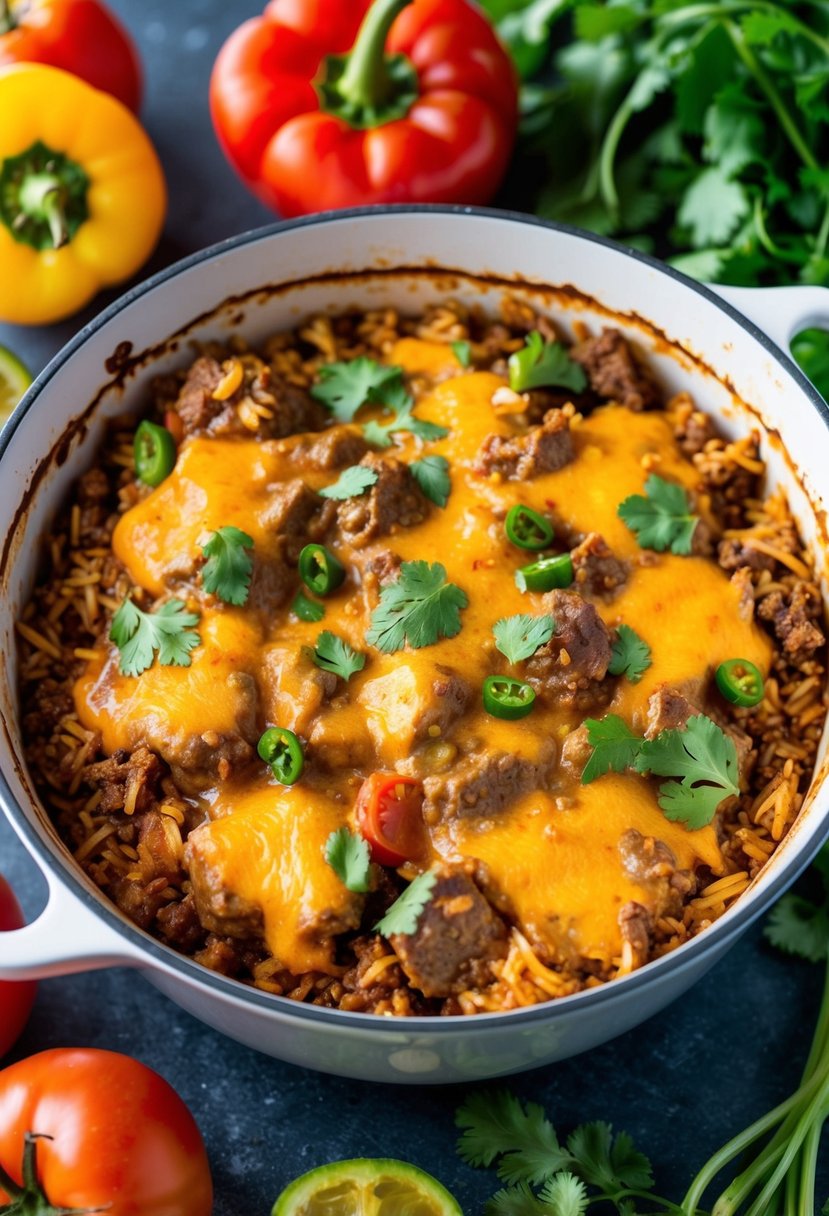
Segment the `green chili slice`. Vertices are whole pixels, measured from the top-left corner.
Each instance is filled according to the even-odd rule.
[[[530,507],[521,504],[517,504],[510,508],[505,521],[505,529],[508,539],[519,548],[535,551],[547,548],[554,540],[554,529],[545,517]]]
[[[345,579],[345,568],[333,554],[323,546],[318,544],[308,544],[300,552],[298,562],[299,575],[308,588],[318,596],[326,596],[338,588]]]
[[[528,683],[506,676],[490,675],[483,681],[482,694],[484,708],[489,714],[500,719],[515,720],[525,717],[532,709],[535,699],[535,693]]]
[[[283,785],[293,785],[300,777],[304,768],[304,755],[302,746],[298,738],[292,731],[282,728],[268,728],[260,738],[257,749],[260,758],[269,765],[275,778]]]
[[[159,485],[173,470],[176,460],[176,444],[171,432],[163,426],[144,420],[137,427],[134,438],[134,460],[137,476],[144,484],[154,487]]]
[[[515,574],[515,584],[521,592],[531,591],[542,592],[570,586],[574,579],[573,563],[569,553],[554,556],[539,558],[534,562],[519,569]]]
[[[764,697],[764,683],[762,673],[755,664],[745,659],[735,658],[722,663],[716,668],[715,681],[720,692],[726,700],[735,705],[743,707],[756,706]]]

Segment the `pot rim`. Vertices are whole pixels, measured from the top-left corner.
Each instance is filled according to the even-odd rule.
[[[435,1014],[404,1019],[309,1005],[250,987],[194,962],[132,924],[100,893],[93,893],[72,858],[52,842],[16,801],[0,763],[0,803],[33,856],[103,922],[146,958],[154,970],[177,973],[194,986],[204,985],[219,996],[244,1005],[336,1029],[368,1030],[382,1033],[449,1034],[547,1022],[576,1008],[595,1008],[625,994],[631,996],[644,985],[658,983],[747,928],[795,880],[829,838],[829,815],[821,828],[813,829],[806,845],[797,841],[762,890],[740,898],[720,919],[683,945],[629,974],[596,987],[525,1008],[447,1018]],[[829,431],[829,407],[792,358],[755,324],[707,286],[651,256],[594,233],[513,210],[445,204],[402,204],[352,208],[275,222],[226,238],[171,264],[125,292],[88,323],[55,355],[24,395],[0,434],[0,464],[18,427],[42,391],[84,344],[129,306],[191,268],[230,251],[299,228],[397,213],[504,220],[554,231],[607,248],[643,264],[696,293],[750,334],[795,382]]]

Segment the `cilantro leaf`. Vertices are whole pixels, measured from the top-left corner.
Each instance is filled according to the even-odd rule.
[[[308,597],[300,590],[292,601],[291,610],[300,620],[317,623],[325,617],[325,606],[321,603]]]
[[[612,645],[612,658],[607,670],[613,675],[624,675],[632,683],[637,683],[652,663],[650,646],[627,624],[620,624],[616,631],[616,637]]]
[[[381,447],[388,447],[391,443],[391,436],[397,432],[408,431],[425,442],[430,442],[444,437],[449,433],[446,427],[413,417],[414,399],[405,386],[401,378],[391,382],[383,388],[382,392],[372,396],[371,400],[386,407],[394,415],[389,422],[383,423],[377,420],[372,420],[363,425],[364,435],[367,441]]]
[[[693,537],[699,518],[691,512],[690,500],[685,488],[675,483],[669,482],[655,474],[650,474],[645,483],[645,495],[631,495],[620,504],[617,510],[618,515],[629,528],[637,534],[637,540],[640,546],[662,552],[669,549],[676,555],[690,555]]]
[[[712,166],[702,170],[686,190],[677,212],[679,224],[689,229],[692,244],[696,247],[704,247],[710,244],[723,244],[731,238],[750,209],[749,196],[741,183],[728,178],[720,166]]]
[[[526,1183],[499,1189],[486,1204],[484,1208],[484,1216],[550,1216],[550,1209],[537,1198]]]
[[[182,600],[173,599],[164,603],[153,613],[145,613],[127,596],[113,617],[109,637],[120,650],[119,670],[123,675],[136,676],[152,666],[155,651],[161,665],[189,666],[191,662],[190,651],[201,643],[200,635],[188,628],[199,622],[198,614],[188,613]]]
[[[517,614],[510,617],[498,620],[493,627],[497,649],[504,654],[510,663],[516,663],[532,656],[539,648],[550,640],[555,630],[555,623],[551,615],[534,617],[527,614]]]
[[[585,1184],[572,1173],[568,1171],[561,1171],[549,1179],[541,1191],[539,1196],[551,1216],[583,1216],[588,1206],[588,1193]]]
[[[343,826],[331,833],[326,842],[324,853],[326,861],[332,868],[348,890],[357,893],[366,893],[370,886],[370,853],[368,844],[361,835],[352,833],[347,827]]]
[[[202,570],[202,585],[207,592],[232,605],[244,605],[248,599],[253,563],[249,550],[253,548],[254,541],[247,533],[233,526],[225,526],[212,533],[201,549],[207,560]]]
[[[360,465],[355,465],[345,469],[334,483],[318,491],[320,496],[338,501],[360,496],[377,482],[379,475],[376,470]]]
[[[517,393],[529,389],[553,385],[561,386],[577,392],[584,390],[587,384],[587,377],[581,365],[572,360],[566,347],[558,342],[545,342],[539,331],[532,331],[527,337],[525,346],[511,355],[508,361],[510,388]]]
[[[451,348],[458,362],[464,369],[469,368],[471,361],[471,344],[465,340],[460,340],[452,343]]]
[[[409,467],[411,472],[424,495],[440,507],[446,506],[451,489],[451,480],[449,474],[449,462],[445,457],[432,455],[424,457],[411,463]]]
[[[382,589],[379,603],[372,613],[370,627],[366,634],[366,641],[387,654],[402,649],[407,642],[414,649],[434,644],[438,639],[455,637],[461,629],[460,610],[468,605],[468,597],[464,591],[447,580],[443,564],[411,561],[402,563],[397,580]]]
[[[602,720],[586,719],[583,725],[587,728],[588,739],[593,751],[582,773],[581,784],[587,784],[611,770],[618,773],[634,766],[644,740],[634,734],[622,718],[614,714],[608,714]]]
[[[800,895],[790,893],[782,897],[769,914],[764,932],[768,940],[778,949],[813,962],[819,962],[826,959],[829,948],[829,910],[825,904],[819,907]]]
[[[321,669],[332,672],[347,682],[352,675],[364,668],[366,661],[366,655],[353,649],[344,639],[327,630],[319,635],[313,655],[313,661]]]
[[[611,1124],[603,1122],[593,1122],[577,1127],[567,1140],[567,1148],[577,1163],[576,1168],[584,1181],[599,1188],[606,1194],[626,1189],[648,1190],[654,1187],[650,1162],[645,1156],[636,1150],[629,1135],[623,1131],[613,1137]]]
[[[393,934],[409,935],[415,933],[420,916],[430,900],[437,878],[433,871],[425,871],[416,877],[386,912],[382,919],[374,927],[375,931],[387,937]]]
[[[522,1104],[517,1097],[505,1089],[471,1094],[456,1112],[455,1123],[463,1132],[457,1143],[457,1150],[462,1160],[473,1166],[489,1166],[500,1156],[499,1177],[509,1182],[537,1185],[573,1163],[570,1154],[560,1146],[554,1127],[547,1118],[542,1107],[533,1103]]]
[[[312,396],[324,404],[338,421],[344,423],[351,422],[361,407],[370,401],[389,384],[402,376],[402,371],[399,367],[380,364],[364,355],[347,362],[337,362],[324,365],[319,369],[319,381],[310,390]]]
[[[692,831],[711,822],[719,805],[726,797],[739,795],[737,755],[734,740],[706,715],[698,714],[689,719],[684,729],[663,729],[655,739],[642,741],[635,763],[636,772],[680,778],[661,784],[658,803],[668,819],[684,823]]]

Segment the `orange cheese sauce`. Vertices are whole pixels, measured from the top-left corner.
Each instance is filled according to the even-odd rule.
[[[304,938],[299,928],[306,901],[337,910],[343,887],[322,856],[327,834],[349,819],[358,782],[374,769],[393,769],[412,754],[414,711],[442,663],[466,678],[475,691],[468,712],[452,733],[452,745],[475,741],[486,749],[533,757],[551,739],[559,743],[581,718],[537,701],[533,714],[516,724],[486,715],[478,691],[485,675],[501,668],[491,629],[502,616],[543,611],[541,595],[519,593],[512,576],[533,556],[508,543],[502,517],[515,501],[546,512],[574,532],[600,532],[616,555],[631,562],[628,581],[612,602],[594,601],[609,627],[627,622],[651,645],[653,662],[638,684],[621,679],[609,709],[643,731],[648,696],[661,685],[697,687],[715,665],[729,657],[749,658],[766,674],[772,657],[769,637],[741,614],[738,591],[714,561],[644,553],[616,511],[622,499],[642,490],[649,470],[696,490],[700,476],[679,451],[667,417],[608,405],[573,426],[575,460],[561,470],[521,483],[473,474],[474,459],[488,434],[513,434],[509,419],[493,410],[492,396],[505,382],[491,373],[469,371],[444,379],[419,400],[416,415],[450,428],[447,437],[424,448],[449,460],[453,488],[445,509],[433,508],[423,523],[377,542],[408,560],[440,561],[469,598],[459,636],[422,649],[384,655],[366,646],[367,612],[363,592],[352,577],[326,603],[326,618],[319,624],[298,622],[285,608],[265,619],[251,610],[198,599],[198,584],[176,584],[177,556],[189,557],[210,531],[231,523],[252,535],[258,555],[275,544],[268,526],[268,487],[301,475],[316,489],[338,474],[305,473],[292,455],[293,441],[190,439],[183,444],[174,472],[118,522],[113,547],[136,584],[155,596],[165,592],[196,597],[202,641],[189,668],[153,666],[136,679],[118,675],[116,651],[90,663],[75,687],[76,704],[83,725],[101,732],[106,751],[147,743],[164,757],[168,739],[182,733],[227,732],[239,721],[238,673],[258,681],[259,728],[284,725],[307,739],[307,755],[323,764],[326,777],[285,790],[255,774],[203,797],[212,821],[199,830],[234,891],[262,908],[267,945],[291,969],[330,968],[330,952]],[[618,910],[631,899],[648,904],[648,893],[626,875],[617,845],[629,828],[665,841],[681,867],[723,869],[713,826],[693,833],[665,818],[657,805],[655,784],[635,775],[610,775],[584,787],[570,776],[549,793],[529,794],[489,821],[459,820],[431,830],[434,856],[480,858],[526,934],[553,953],[610,959],[621,951]],[[311,687],[316,668],[287,660],[312,646],[323,628],[340,635],[368,656],[366,666],[326,705]],[[412,372],[438,375],[460,369],[448,347],[404,338],[388,357]],[[402,434],[394,454],[407,461],[425,453],[420,442]],[[352,555],[346,545],[335,549],[347,569]]]

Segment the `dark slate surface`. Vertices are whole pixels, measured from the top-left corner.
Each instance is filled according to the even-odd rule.
[[[299,1172],[330,1160],[362,1155],[399,1156],[431,1169],[456,1193],[466,1213],[476,1216],[494,1187],[494,1176],[464,1167],[454,1153],[453,1113],[464,1092],[455,1088],[391,1088],[321,1076],[270,1060],[219,1035],[177,1009],[133,972],[115,971],[42,982],[31,1022],[12,1058],[60,1045],[95,1046],[133,1054],[164,1075],[190,1105],[206,1138],[216,1185],[215,1216],[265,1215],[280,1189]],[[765,945],[756,927],[691,993],[650,1022],[589,1055],[514,1078],[513,1087],[522,1097],[543,1102],[563,1130],[582,1120],[606,1119],[628,1130],[654,1161],[660,1190],[679,1199],[693,1173],[715,1148],[786,1095],[797,1080],[819,1001],[819,969],[778,957]],[[110,0],[140,42],[148,81],[143,116],[164,163],[170,189],[170,209],[164,241],[152,264],[153,269],[206,244],[267,221],[269,214],[247,195],[224,162],[210,130],[206,94],[212,57],[228,32],[261,6],[254,0]],[[0,342],[14,347],[37,371],[106,300],[101,296],[87,314],[46,330],[0,328]],[[0,862],[31,918],[40,910],[46,886],[5,821],[0,818]],[[818,1192],[820,1201],[829,1193],[829,1170],[824,1166]]]

